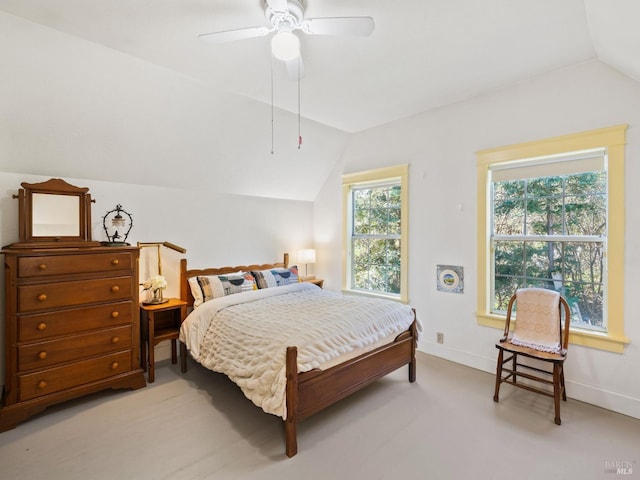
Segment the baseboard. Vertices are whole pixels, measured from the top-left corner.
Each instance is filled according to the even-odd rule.
[[[635,418],[640,419],[640,400],[635,398],[576,382],[573,382],[567,379],[566,384],[567,393],[568,397],[591,404]]]
[[[640,399],[631,397],[596,387],[572,381],[570,378],[566,378],[567,397],[635,418],[640,419]],[[428,354],[486,372],[495,375],[496,358],[488,358],[453,348],[434,343],[422,342],[419,349]]]
[[[495,373],[496,363],[496,358],[491,359],[453,348],[434,343],[429,343],[423,342],[420,346],[419,350],[431,355],[480,370],[489,373]]]

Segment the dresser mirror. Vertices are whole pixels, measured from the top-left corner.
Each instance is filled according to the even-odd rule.
[[[40,183],[22,183],[18,195],[13,196],[19,200],[19,243],[11,245],[15,247],[24,246],[44,246],[48,247],[57,246],[86,246],[99,244],[91,241],[91,197],[87,188],[77,187],[69,184],[63,180],[54,178]]]
[[[46,193],[32,193],[32,236],[36,238],[39,237],[79,237],[81,232],[80,227],[80,206],[79,197],[72,195],[62,195]]]

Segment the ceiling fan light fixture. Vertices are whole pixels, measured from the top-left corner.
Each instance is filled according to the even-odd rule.
[[[281,31],[283,32],[278,32],[271,38],[271,45],[272,53],[276,58],[285,62],[291,60],[298,58],[300,54],[300,42],[298,37],[290,31]]]

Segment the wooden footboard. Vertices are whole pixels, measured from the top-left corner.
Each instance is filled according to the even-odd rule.
[[[366,353],[326,370],[317,370],[301,373],[297,372],[297,347],[288,347],[286,359],[286,375],[287,379],[286,396],[287,417],[285,422],[286,456],[291,457],[297,453],[297,423],[307,417],[344,398],[376,380],[405,365],[409,364],[409,381],[414,382],[416,378],[415,350],[417,341],[417,329],[414,309],[414,320],[409,329],[398,336],[393,342]]]

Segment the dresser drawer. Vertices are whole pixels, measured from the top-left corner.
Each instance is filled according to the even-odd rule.
[[[120,350],[131,347],[132,327],[130,325],[79,335],[26,345],[18,346],[18,371],[22,372],[39,368],[43,368],[54,365]]]
[[[137,313],[138,305],[130,300],[126,301],[101,305],[60,310],[53,312],[22,315],[18,317],[18,341],[22,342],[46,340],[48,338],[121,325],[131,324]]]
[[[133,282],[130,276],[66,282],[60,282],[36,285],[18,286],[18,313],[57,308],[61,307],[118,300],[137,297],[133,290]]]
[[[133,265],[132,255],[128,252],[111,252],[109,253],[99,253],[79,255],[66,255],[22,257],[18,258],[18,277],[35,277],[81,273],[104,272],[117,272],[131,270]]]
[[[99,380],[130,371],[132,369],[131,352],[125,351],[87,360],[81,361],[71,364],[27,374],[18,375],[19,401],[23,401]]]

